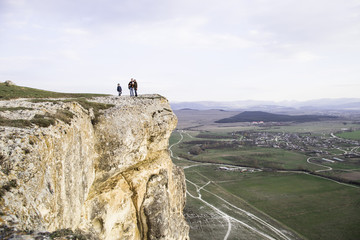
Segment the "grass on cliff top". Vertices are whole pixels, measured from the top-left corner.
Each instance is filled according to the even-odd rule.
[[[98,118],[100,115],[100,110],[104,110],[114,106],[115,105],[110,104],[106,104],[88,101],[87,98],[97,97],[104,96],[110,96],[103,94],[88,94],[66,93],[60,93],[13,85],[9,85],[5,83],[0,83],[0,100],[5,100],[21,98],[31,98],[30,101],[35,103],[42,102],[76,102],[80,104],[83,108],[88,110],[92,109],[94,113],[95,117],[92,121],[94,125],[98,122]],[[56,114],[36,115],[33,119],[29,120],[25,120],[21,119],[15,120],[7,119],[3,117],[0,117],[0,126],[23,127],[30,127],[33,125],[37,125],[41,127],[47,127],[51,125],[54,125],[57,119],[69,124],[73,116],[71,112],[67,110],[59,110]],[[27,108],[0,108],[0,111],[11,111],[24,110]],[[65,100],[60,100],[48,99],[49,98],[69,98]]]
[[[84,97],[80,97],[78,98],[71,98],[64,100],[60,100],[63,102],[76,102],[81,105],[84,109],[88,110],[92,109],[94,113],[95,117],[92,121],[92,122],[95,126],[96,123],[98,123],[98,118],[100,115],[100,110],[104,110],[110,108],[114,106],[113,104],[107,104],[95,102],[86,101],[88,100]],[[54,102],[54,103],[58,102],[58,100],[54,100],[42,99],[36,98],[38,99],[33,99],[29,101],[36,103],[41,102]]]
[[[105,96],[109,96],[105,94],[94,94],[72,93],[61,93],[49,91],[41,90],[33,88],[19,86],[13,85],[8,85],[5,83],[0,83],[0,100],[5,100],[21,98],[74,98],[83,97],[87,98]]]
[[[50,114],[48,113],[44,115],[36,114],[31,120],[19,119],[8,119],[0,116],[0,126],[6,126],[22,128],[25,127],[31,127],[32,125],[36,125],[40,127],[48,127],[55,124],[57,119],[69,124],[71,123],[71,120],[74,115],[74,114],[67,110],[59,110],[54,114]]]

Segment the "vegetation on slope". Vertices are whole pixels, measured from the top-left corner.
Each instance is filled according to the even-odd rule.
[[[48,127],[55,124],[56,120],[57,119],[69,124],[70,123],[73,116],[73,115],[74,114],[67,110],[59,110],[54,114],[48,114],[48,113],[44,115],[36,114],[31,120],[19,119],[14,120],[12,119],[8,119],[0,116],[0,126],[21,127],[30,127],[34,124],[40,127]]]
[[[104,96],[109,96],[104,94],[90,94],[68,93],[60,93],[13,85],[4,83],[0,83],[0,100],[7,100],[21,98],[29,98],[29,101],[36,103],[43,102],[77,102],[84,108],[88,110],[92,109],[96,117],[92,121],[93,124],[97,124],[100,111],[101,110],[109,108],[113,106],[112,104],[106,104],[87,101],[88,98]],[[15,120],[5,118],[0,116],[0,126],[23,127],[31,127],[33,124],[41,127],[47,127],[56,123],[57,119],[69,124],[74,115],[68,110],[59,110],[54,114],[49,114],[41,115],[37,114],[30,120],[19,119]],[[9,108],[1,107],[0,111],[32,110],[28,108]],[[66,98],[60,100],[48,99],[50,98]]]
[[[103,96],[107,96],[109,95],[101,94],[92,94],[70,93],[61,93],[49,91],[41,90],[33,88],[19,86],[6,84],[7,83],[0,83],[0,100],[5,100],[21,98],[76,98],[83,97],[87,98]]]

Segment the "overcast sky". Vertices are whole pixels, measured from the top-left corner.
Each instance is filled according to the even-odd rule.
[[[0,0],[0,81],[11,80],[18,85],[63,92],[87,92],[116,94],[116,86],[118,82],[125,88],[131,78],[137,78],[140,93],[160,93],[172,101],[194,101],[205,100],[220,101],[243,100],[305,100],[323,98],[360,97],[360,0],[186,0]],[[128,89],[123,92],[128,95]]]

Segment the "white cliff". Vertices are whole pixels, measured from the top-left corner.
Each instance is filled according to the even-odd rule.
[[[166,99],[158,95],[145,95],[137,98],[123,97],[104,97],[92,101],[114,105],[96,115],[96,120],[91,108],[85,109],[75,101],[55,100],[31,102],[25,99],[4,101],[0,101],[0,119],[29,120],[42,117],[56,119],[49,127],[39,127],[32,122],[30,126],[18,127],[0,126],[0,212],[0,225],[13,226],[23,230],[52,231],[69,228],[83,232],[94,238],[105,239],[188,239],[188,227],[182,214],[185,201],[185,184],[182,170],[173,165],[167,150],[169,137],[177,122],[176,116],[172,112]]]

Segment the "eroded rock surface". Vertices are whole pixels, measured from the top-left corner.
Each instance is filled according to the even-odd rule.
[[[6,101],[0,101],[0,117],[8,119],[21,119],[28,120],[40,115],[53,114],[60,111],[72,113],[70,121],[59,120],[47,127],[12,127],[0,126],[0,208],[1,212],[0,224],[23,230],[52,231],[69,228],[99,239],[188,239],[188,228],[182,213],[185,202],[185,184],[182,170],[173,165],[167,151],[169,135],[176,126],[177,120],[170,108],[167,100],[159,95],[147,95],[136,98],[124,97],[108,97],[98,98],[93,101],[115,105],[101,112],[94,125],[94,115],[91,109],[87,110],[77,103],[58,100],[54,101],[33,103],[25,99]]]

